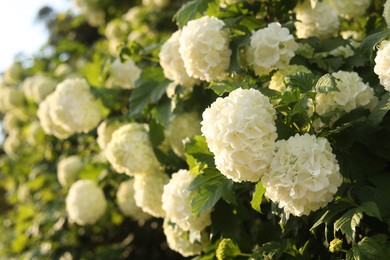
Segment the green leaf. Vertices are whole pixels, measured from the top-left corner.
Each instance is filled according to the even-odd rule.
[[[360,45],[359,48],[362,53],[365,54],[369,53],[372,58],[373,53],[375,50],[378,43],[384,40],[390,36],[390,30],[384,30],[386,31],[381,31],[373,34],[366,37]]]
[[[212,154],[208,148],[208,146],[206,140],[204,136],[196,136],[190,140],[185,146],[185,155],[187,159],[187,163],[188,162],[188,158],[194,158],[197,162],[207,164],[208,167],[215,167],[214,157],[213,152]]]
[[[312,73],[305,73],[299,72],[295,74],[293,74],[288,76],[288,81],[287,79],[286,85],[292,89],[298,88],[299,89],[303,92],[307,92],[313,89],[319,79],[318,75],[316,75]]]
[[[341,37],[335,37],[337,38],[332,38],[327,40],[322,43],[316,51],[319,52],[329,52],[341,46],[343,46],[348,45],[349,41],[344,39]]]
[[[193,181],[189,187],[190,190],[194,191],[194,196],[191,202],[194,214],[198,216],[202,213],[214,207],[218,200],[222,198],[226,201],[230,203],[234,202],[233,182],[224,177],[217,169],[209,169],[205,169],[203,173],[198,175]]]
[[[261,213],[262,213],[261,208],[261,206],[262,200],[266,190],[264,186],[263,186],[261,182],[258,182],[255,187],[255,192],[254,192],[252,197],[251,204],[252,208]]]
[[[362,211],[358,208],[353,208],[348,211],[339,219],[335,221],[334,226],[335,231],[341,230],[342,233],[346,235],[349,240],[353,240],[355,238],[356,232],[356,227],[359,226],[361,220],[363,216],[363,215]]]
[[[380,213],[380,211],[376,203],[377,202],[371,201],[370,201],[362,203],[359,207],[359,209],[367,215],[373,217],[378,218],[376,219],[382,220]]]
[[[240,52],[243,47],[248,45],[250,41],[250,34],[245,34],[247,35],[241,36],[236,37],[230,41],[230,48],[232,51],[229,68],[228,71],[230,73],[234,73],[232,72],[238,73],[242,71],[241,59]]]
[[[370,115],[369,118],[370,123],[375,127],[379,126],[379,125],[382,121],[384,117],[390,109],[390,93],[386,92],[382,97],[380,101],[374,109]]]
[[[390,256],[388,250],[386,250],[386,235],[380,234],[370,237],[365,237],[355,245],[351,248],[353,258],[356,259],[376,259],[380,260],[381,259],[386,260],[384,259],[389,259]]]
[[[332,76],[329,74],[325,74],[318,80],[315,86],[315,88],[318,92],[322,93],[326,93],[330,91],[339,91],[338,87],[337,89],[336,79]]]
[[[192,20],[203,15],[207,10],[210,6],[211,9],[215,9],[215,5],[219,5],[219,2],[215,0],[192,0],[183,5],[179,10],[174,16],[173,18],[179,26],[180,27],[182,27],[186,25],[188,21]]]
[[[164,93],[170,81],[165,78],[162,69],[159,67],[150,67],[143,70],[141,75],[136,83],[136,87],[133,91],[130,98],[129,115],[134,116],[139,114],[145,106],[151,103],[155,104],[160,100]]]

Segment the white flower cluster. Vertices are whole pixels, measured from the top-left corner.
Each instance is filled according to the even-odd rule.
[[[144,211],[155,217],[164,217],[165,213],[162,207],[162,200],[161,200],[164,188],[165,185],[169,182],[169,178],[166,174],[159,172],[153,173],[138,174],[134,176],[134,198],[137,205],[139,207]]]
[[[186,69],[185,69],[183,60],[179,52],[181,31],[179,30],[172,34],[170,38],[164,43],[159,54],[160,64],[163,69],[165,77],[177,83],[190,88],[197,84],[198,84],[199,80],[193,78],[188,75]]]
[[[60,184],[65,187],[71,185],[77,178],[79,173],[83,167],[83,163],[81,159],[78,155],[74,155],[63,159],[59,161],[58,165],[57,166],[57,177]]]
[[[117,130],[119,128],[125,124],[118,121],[109,122],[105,120],[97,127],[97,142],[101,150],[104,151],[111,140],[113,132]]]
[[[295,9],[297,22],[294,23],[297,33],[298,38],[308,38],[312,36],[316,36],[321,39],[327,38],[331,36],[337,32],[340,26],[340,23],[337,14],[329,5],[324,2],[318,2],[313,10],[308,0],[302,4],[298,5]]]
[[[135,85],[136,80],[140,77],[141,73],[141,69],[137,67],[133,60],[130,59],[123,63],[117,58],[111,65],[110,72],[110,77],[113,83],[114,87],[116,87],[128,89],[132,89],[136,86]]]
[[[150,215],[146,213],[139,207],[136,204],[134,197],[135,190],[134,189],[134,179],[132,179],[125,181],[121,182],[117,191],[116,195],[118,206],[121,212],[126,216],[132,217],[134,219],[144,221],[150,219],[151,217]]]
[[[384,9],[383,16],[386,22],[388,28],[390,28],[390,1],[388,0],[387,0],[384,5]]]
[[[39,103],[43,101],[49,94],[53,92],[56,86],[56,82],[53,80],[43,75],[36,75],[25,79],[23,83],[22,88],[26,97],[30,99],[36,103]]]
[[[190,113],[185,113],[179,114],[174,117],[170,123],[167,128],[166,135],[173,150],[178,156],[184,157],[184,142],[187,138],[191,138],[197,135],[201,135],[200,126],[200,120],[199,116],[195,111]]]
[[[316,111],[319,115],[323,115],[329,112],[336,111],[343,111],[347,113],[354,109],[361,107],[371,110],[375,107],[378,102],[373,90],[368,84],[363,82],[359,75],[355,72],[338,71],[331,74],[336,80],[336,85],[338,90],[325,93],[317,92],[315,101],[316,107]],[[335,117],[332,121],[334,122],[339,117]]]
[[[3,149],[4,151],[7,155],[12,157],[12,156],[17,154],[18,152],[18,150],[22,145],[23,144],[20,137],[21,133],[20,131],[16,130],[14,131],[12,131],[3,142]]]
[[[100,10],[98,5],[99,1],[93,0],[74,0],[72,1],[74,5],[74,6],[78,7],[85,16],[88,22],[91,26],[93,26],[97,27],[105,23],[105,14],[103,10]]]
[[[338,15],[342,17],[347,19],[351,19],[355,17],[358,17],[365,14],[366,9],[370,6],[371,2],[371,0],[345,0],[341,1],[337,0],[327,0],[326,2],[333,8]]]
[[[192,211],[191,201],[194,195],[194,193],[188,189],[195,177],[187,170],[180,170],[171,176],[169,183],[164,186],[164,190],[162,196],[162,207],[165,211],[167,219],[180,227],[183,231],[190,231],[191,237],[196,236],[204,229],[211,224],[210,211],[203,212],[199,216],[195,216]]]
[[[144,125],[136,123],[131,123],[123,126],[113,132],[112,137],[106,148],[105,154],[107,159],[115,170],[120,173],[125,173],[131,176],[142,173],[149,173],[157,171],[159,169],[160,165],[154,154],[147,131]]]
[[[216,166],[220,170],[222,174],[236,182],[247,181],[258,182],[263,174],[268,171],[268,167],[273,155],[277,136],[275,124],[275,111],[268,99],[258,91],[254,89],[245,90],[243,89],[236,89],[230,93],[228,97],[223,98],[219,98],[208,108],[203,113],[203,118],[201,130],[206,139],[210,151],[214,153]]]
[[[169,221],[169,219],[165,219],[163,225],[164,234],[165,234],[169,248],[179,253],[183,256],[186,257],[200,254],[201,252],[205,250],[210,243],[209,239],[206,232],[203,232],[199,235],[201,236],[199,240],[191,241],[190,232],[184,230],[177,225]]]
[[[229,48],[229,33],[224,28],[224,22],[214,17],[203,16],[203,17],[195,20],[189,21],[187,25],[183,27],[180,39],[180,46],[179,51],[182,57],[187,73],[192,77],[210,82],[213,80],[221,80],[226,77],[228,68],[230,63],[231,50]]]
[[[148,12],[146,7],[142,6],[134,6],[128,10],[122,17],[124,21],[125,21],[129,24],[132,29],[136,29],[140,27],[140,26],[144,24],[144,21],[147,16]]]
[[[90,180],[77,180],[70,188],[68,194],[66,198],[66,208],[70,221],[75,222],[80,225],[94,224],[102,217],[106,210],[107,204],[103,191],[97,186],[97,184]]]
[[[10,111],[6,113],[5,114],[2,120],[2,124],[3,128],[6,133],[10,133],[13,131],[17,131],[17,130],[20,126],[21,121],[19,117],[14,113]]]
[[[271,163],[269,171],[265,173],[261,180],[266,190],[265,195],[273,201],[288,214],[297,216],[308,215],[311,211],[315,211],[322,207],[326,206],[332,200],[335,193],[342,182],[342,177],[339,171],[339,166],[335,156],[329,143],[326,138],[317,138],[313,135],[306,134],[302,136],[297,135],[286,140],[281,140],[277,142],[277,151]]]
[[[388,73],[390,68],[390,41],[383,41],[379,46],[375,59],[375,63],[374,72],[378,75],[381,85],[388,91],[390,91],[390,74]]]
[[[24,103],[24,96],[23,91],[17,88],[5,86],[1,86],[0,89],[0,112],[6,112],[14,109],[20,107],[22,107]]]
[[[269,84],[269,89],[275,90],[281,93],[283,93],[287,90],[286,87],[286,83],[289,79],[289,76],[291,76],[298,73],[310,73],[311,71],[307,68],[305,66],[299,65],[290,65],[285,68],[279,70],[272,75],[271,80]]]
[[[38,111],[38,116],[44,131],[48,134],[52,134],[59,138],[66,138],[75,133],[88,132],[97,126],[103,117],[100,105],[90,91],[90,88],[86,80],[78,78],[71,79],[68,79],[59,84],[54,92],[47,97],[40,105]]]
[[[221,7],[227,7],[225,6],[236,4],[242,1],[243,0],[220,0],[219,3]]]
[[[288,29],[283,27],[279,23],[275,22],[270,24],[265,28],[261,29],[253,33],[250,40],[250,45],[247,51],[247,56],[248,64],[253,66],[254,70],[257,75],[264,75],[275,69],[285,68],[289,63],[292,57],[294,56],[298,46]]]

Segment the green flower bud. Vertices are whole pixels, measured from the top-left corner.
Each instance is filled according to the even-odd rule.
[[[216,256],[218,260],[227,260],[232,259],[237,256],[241,254],[239,247],[233,242],[233,240],[226,238],[222,240],[221,240],[216,251]]]
[[[342,250],[342,247],[343,241],[337,238],[333,239],[330,243],[329,247],[329,251],[332,253],[334,253],[338,252]]]

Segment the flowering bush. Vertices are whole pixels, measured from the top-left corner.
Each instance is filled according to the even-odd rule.
[[[139,1],[77,0],[78,12],[57,13],[44,7],[39,16],[50,32],[47,44],[32,57],[18,56],[0,80],[0,259],[182,259],[191,255],[199,259],[390,259],[389,205],[390,139],[390,89],[388,67],[390,1],[378,0],[335,1],[331,0],[252,1],[246,0]]]

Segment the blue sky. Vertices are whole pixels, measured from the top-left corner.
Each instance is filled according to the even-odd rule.
[[[71,0],[8,0],[1,0],[0,5],[0,72],[2,72],[10,66],[16,54],[21,53],[31,54],[37,51],[45,42],[47,38],[47,32],[46,32],[43,24],[37,23],[35,19],[38,11],[42,6],[48,5],[59,11],[64,11],[72,7]]]

